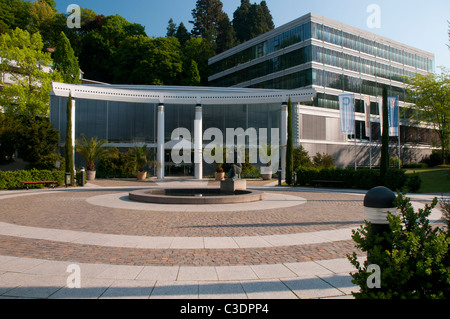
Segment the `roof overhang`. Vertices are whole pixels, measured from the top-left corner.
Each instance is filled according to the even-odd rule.
[[[291,90],[277,90],[234,88],[196,87],[155,86],[113,85],[81,85],[60,83],[54,82],[52,85],[52,92],[53,96],[68,97],[70,93],[73,98],[135,103],[164,104],[184,104],[188,105],[197,104],[211,105],[244,104],[281,103],[287,102],[290,96],[292,103],[311,102],[316,94],[316,90],[312,88]]]

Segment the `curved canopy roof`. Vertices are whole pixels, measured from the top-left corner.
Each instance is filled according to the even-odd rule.
[[[159,86],[112,85],[78,85],[53,82],[52,86],[52,90],[51,94],[55,96],[68,97],[70,92],[73,98],[137,103],[176,104],[199,104],[218,105],[274,103],[283,103],[288,101],[289,97],[293,103],[312,101],[316,93],[315,89],[279,90],[236,88],[195,87]]]

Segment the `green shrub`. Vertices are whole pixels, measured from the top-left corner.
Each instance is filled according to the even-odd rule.
[[[399,194],[395,202],[400,213],[397,217],[389,213],[388,217],[389,223],[389,231],[383,233],[383,237],[372,233],[371,226],[368,222],[357,230],[353,231],[353,239],[358,249],[368,254],[368,258],[362,265],[358,260],[356,253],[347,256],[349,260],[356,268],[357,272],[351,274],[353,283],[360,287],[360,291],[353,294],[356,299],[446,299],[450,297],[450,256],[449,252],[450,242],[449,235],[439,228],[431,225],[428,218],[437,203],[437,197],[430,206],[427,205],[416,213],[409,199]],[[380,288],[370,288],[368,283],[373,273],[369,269],[369,265],[378,265],[380,272]]]
[[[409,175],[407,181],[407,187],[410,192],[417,193],[421,187],[422,181],[419,175],[417,174],[411,174],[413,175]]]
[[[404,164],[402,167],[406,169],[424,169],[428,168],[428,165],[425,163],[412,163],[408,164]]]
[[[31,170],[26,170],[10,171],[0,172],[0,189],[5,189],[9,190],[18,189],[23,189],[24,185],[20,182],[31,181],[57,181],[59,186],[64,184],[65,175],[64,171],[50,170],[39,170],[33,169]],[[30,185],[29,188],[39,188],[43,187],[43,185]]]
[[[301,167],[296,170],[297,176],[297,181],[296,185],[301,186],[311,186],[313,180],[343,181],[343,187],[348,188],[365,189],[367,190],[377,186],[383,185],[380,175],[380,171],[376,170],[364,169],[355,170],[352,168],[343,169],[337,168],[326,168],[322,169],[306,167]],[[406,186],[407,178],[404,170],[391,169],[387,171],[387,181],[385,186],[395,191],[397,190],[401,190]]]
[[[322,168],[334,168],[335,166],[335,160],[331,155],[323,153],[324,154],[318,153],[313,157],[313,163],[315,167]]]
[[[126,152],[121,152],[116,148],[110,148],[106,156],[102,158],[97,166],[97,174],[96,172],[98,178],[127,178],[136,177],[135,160],[131,150],[129,150]]]
[[[404,170],[396,169],[388,169],[386,175],[386,179],[384,183],[384,186],[394,191],[403,190],[406,185],[407,179],[407,177]],[[380,184],[376,186],[383,185],[382,181],[380,179]]]
[[[307,186],[311,185],[311,182],[316,179],[317,175],[318,175],[319,169],[311,167],[301,167],[296,170],[297,175],[297,182],[296,184],[300,186]]]

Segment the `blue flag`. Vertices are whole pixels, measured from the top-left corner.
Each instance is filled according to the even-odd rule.
[[[341,129],[341,133],[345,135],[355,135],[355,125],[354,102],[354,94],[345,94],[339,96],[340,115]]]
[[[399,110],[398,101],[397,97],[388,97],[389,120],[389,136],[399,136]]]

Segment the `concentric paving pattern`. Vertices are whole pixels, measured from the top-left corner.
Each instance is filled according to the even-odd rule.
[[[204,211],[186,211],[179,208],[172,210],[158,206],[149,206],[148,210],[136,209],[125,200],[123,190],[104,189],[92,190],[87,189],[80,191],[39,192],[33,195],[5,198],[1,199],[0,222],[32,227],[103,234],[158,237],[253,238],[253,236],[269,236],[313,233],[313,232],[353,228],[363,224],[363,196],[330,193],[286,192],[270,192],[270,200],[265,207],[250,206],[243,210],[239,207],[233,210],[228,207],[214,207]],[[355,250],[352,240],[314,243],[301,245],[278,245],[265,247],[225,249],[156,249],[116,247],[102,245],[55,241],[3,235],[0,239],[0,255],[38,258],[63,261],[67,260],[90,263],[104,263],[130,265],[239,265],[270,264],[341,258]],[[112,205],[100,204],[104,199]],[[117,205],[121,201],[123,206]]]

